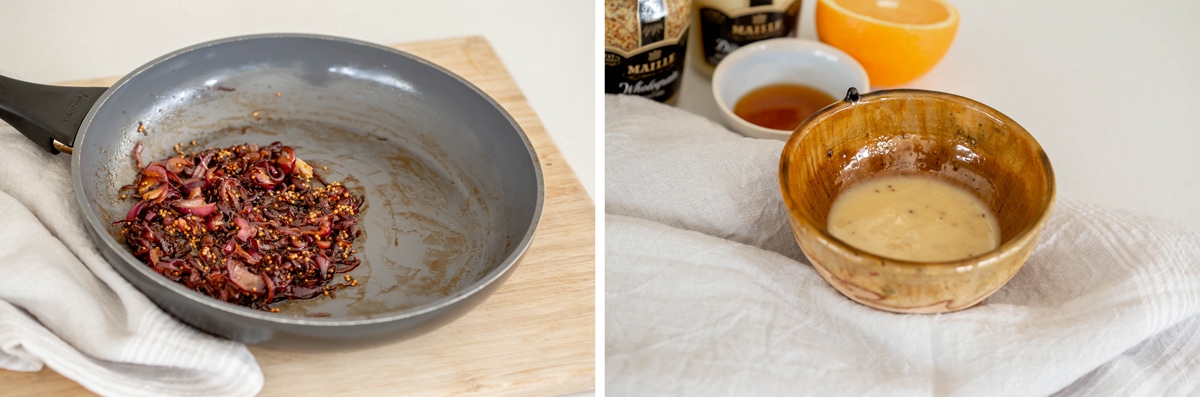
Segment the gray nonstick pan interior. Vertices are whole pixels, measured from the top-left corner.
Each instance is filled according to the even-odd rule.
[[[111,88],[89,112],[75,141],[73,167],[77,191],[98,243],[121,273],[172,313],[201,328],[249,343],[273,338],[271,327],[320,338],[335,332],[364,336],[397,331],[377,326],[389,322],[419,321],[418,317],[451,306],[469,294],[499,284],[527,247],[540,216],[543,190],[540,171],[530,143],[513,120],[490,99],[469,84],[421,60],[372,45],[345,40],[308,36],[279,35],[250,37],[205,44],[167,55],[130,74]],[[119,187],[131,183],[136,173],[130,154],[138,141],[143,144],[142,158],[147,161],[174,155],[176,144],[184,151],[246,143],[268,144],[277,140],[291,146],[327,180],[338,180],[366,198],[356,250],[364,264],[350,273],[361,284],[336,292],[336,296],[277,303],[280,313],[265,313],[209,299],[161,277],[132,256],[118,238],[116,221],[122,219],[134,201],[120,199]],[[233,324],[239,320],[249,324],[245,330]],[[412,323],[392,328],[413,328]]]

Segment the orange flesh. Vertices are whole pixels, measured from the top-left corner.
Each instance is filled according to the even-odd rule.
[[[944,6],[936,1],[926,0],[834,0],[835,3],[854,13],[884,21],[902,24],[926,25],[945,21],[950,15]]]

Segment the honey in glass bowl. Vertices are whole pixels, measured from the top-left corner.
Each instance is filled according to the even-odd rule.
[[[753,124],[766,128],[789,131],[793,130],[812,114],[837,101],[832,96],[820,90],[805,85],[786,83],[778,83],[764,86],[751,91],[739,99],[732,110],[735,115]]]

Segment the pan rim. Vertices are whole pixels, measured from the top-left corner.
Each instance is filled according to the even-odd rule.
[[[484,91],[461,76],[443,67],[411,53],[381,45],[343,37],[301,33],[268,33],[229,37],[200,43],[170,52],[144,64],[121,78],[102,94],[88,112],[78,130],[72,146],[77,147],[86,140],[88,127],[110,97],[130,81],[151,68],[175,57],[209,47],[243,41],[273,39],[306,39],[328,41],[359,46],[370,50],[386,52],[403,57],[443,74],[469,89],[498,111],[513,128],[527,150],[534,174],[536,187],[536,198],[528,227],[510,254],[484,277],[451,294],[417,306],[378,317],[355,319],[339,319],[315,317],[287,317],[221,301],[184,287],[153,271],[108,233],[106,227],[92,208],[83,186],[81,168],[82,150],[71,156],[72,181],[77,201],[88,225],[100,241],[92,240],[98,245],[103,244],[117,255],[140,276],[191,301],[220,312],[279,325],[322,327],[345,327],[388,323],[421,316],[451,306],[483,290],[509,273],[525,255],[540,225],[545,201],[545,182],[539,158],[533,145],[523,128],[504,107]]]

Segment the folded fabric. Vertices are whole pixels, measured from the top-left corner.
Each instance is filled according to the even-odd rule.
[[[777,169],[783,142],[745,138],[690,113],[635,97],[606,96],[606,213],[605,280],[606,387],[614,395],[856,395],[946,396],[1103,395],[1140,396],[1200,394],[1200,341],[1195,336],[1200,327],[1200,234],[1168,223],[1061,197],[1032,257],[1008,284],[975,308],[941,315],[901,315],[870,309],[841,296],[816,273],[795,245],[778,192]]]
[[[159,309],[124,279],[105,261],[85,230],[71,182],[69,156],[48,154],[5,124],[0,124],[0,199],[0,270],[5,276],[0,278],[0,368],[19,371],[37,371],[47,366],[97,394],[119,396],[150,395],[218,396],[255,394],[262,388],[263,376],[255,360],[244,345],[208,335],[182,324]]]

